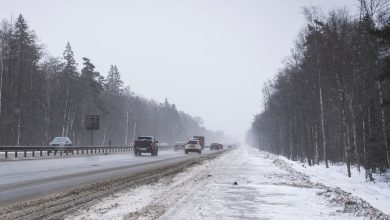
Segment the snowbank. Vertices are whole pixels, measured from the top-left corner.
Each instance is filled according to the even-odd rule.
[[[369,203],[374,207],[389,215],[390,215],[390,175],[378,175],[374,176],[376,180],[375,183],[367,181],[366,182],[364,170],[359,173],[355,168],[351,170],[352,174],[351,178],[347,177],[346,166],[338,165],[332,165],[327,169],[324,164],[309,166],[300,162],[290,160],[282,156],[275,156],[275,157],[283,160],[290,164],[296,171],[303,173],[309,176],[312,182],[322,184],[331,187],[337,187],[356,196],[361,198]]]

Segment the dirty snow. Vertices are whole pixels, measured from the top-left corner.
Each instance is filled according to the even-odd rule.
[[[206,161],[199,165],[194,166],[179,174],[162,178],[156,183],[142,186],[118,193],[99,202],[86,210],[81,210],[67,219],[200,219],[342,219],[370,219],[366,216],[357,217],[353,212],[345,212],[344,204],[332,203],[322,194],[328,194],[332,196],[334,192],[330,192],[316,184],[314,184],[306,177],[282,168],[274,164],[275,159],[264,153],[251,148],[241,148],[228,152],[213,160]],[[232,184],[237,181],[237,185]]]

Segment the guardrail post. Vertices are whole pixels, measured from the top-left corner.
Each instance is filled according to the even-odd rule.
[[[78,148],[76,152],[77,154],[78,155],[79,155],[79,151]]]
[[[40,150],[40,157],[42,157],[42,150]]]
[[[17,151],[15,151],[15,158],[17,158]]]
[[[33,149],[32,153],[32,157],[36,156],[35,155],[35,151]]]
[[[97,150],[95,147],[95,155],[97,151]]]
[[[5,158],[8,158],[8,151],[5,151]]]
[[[57,153],[57,152],[55,149],[54,154],[55,157]]]
[[[82,154],[84,154],[84,150],[82,148]]]
[[[26,157],[26,150],[24,150],[24,157]]]
[[[60,152],[60,156],[62,156],[63,151],[61,149]]]
[[[50,156],[50,152],[51,151],[47,150],[47,156]]]
[[[74,150],[72,148],[71,152],[73,156],[74,154]]]

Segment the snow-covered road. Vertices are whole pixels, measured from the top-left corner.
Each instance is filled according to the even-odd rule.
[[[6,161],[0,162],[0,204],[4,204],[29,199],[53,193],[62,192],[73,188],[97,182],[150,171],[157,168],[179,163],[213,153],[209,150],[205,150],[202,155],[194,154],[185,155],[183,151],[166,150],[168,151],[160,151],[158,157],[153,157],[147,155],[136,157],[131,153],[120,154],[94,155],[82,157],[74,157],[12,161]]]
[[[154,184],[142,186],[119,193],[105,199],[86,210],[81,210],[74,215],[67,217],[71,219],[352,219],[367,219],[363,216],[358,217],[352,212],[344,212],[344,205],[336,202],[331,202],[327,196],[334,198],[333,192],[329,192],[324,187],[314,184],[303,175],[281,168],[275,164],[275,158],[269,158],[267,154],[250,148],[240,148],[224,154],[216,159],[204,162],[176,175],[163,178]],[[237,185],[232,184],[237,181]]]

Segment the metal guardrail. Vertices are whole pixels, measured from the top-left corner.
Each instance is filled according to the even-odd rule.
[[[23,153],[23,157],[27,157],[27,152],[31,152],[33,158],[35,157],[35,153],[39,153],[39,156],[42,157],[44,152],[49,156],[51,155],[57,156],[58,153],[60,157],[64,154],[68,155],[91,154],[119,152],[123,152],[130,151],[134,150],[132,146],[60,146],[62,147],[56,146],[0,146],[0,152],[4,152],[6,160],[8,157],[8,153],[14,153],[14,157],[17,158],[19,152]]]

